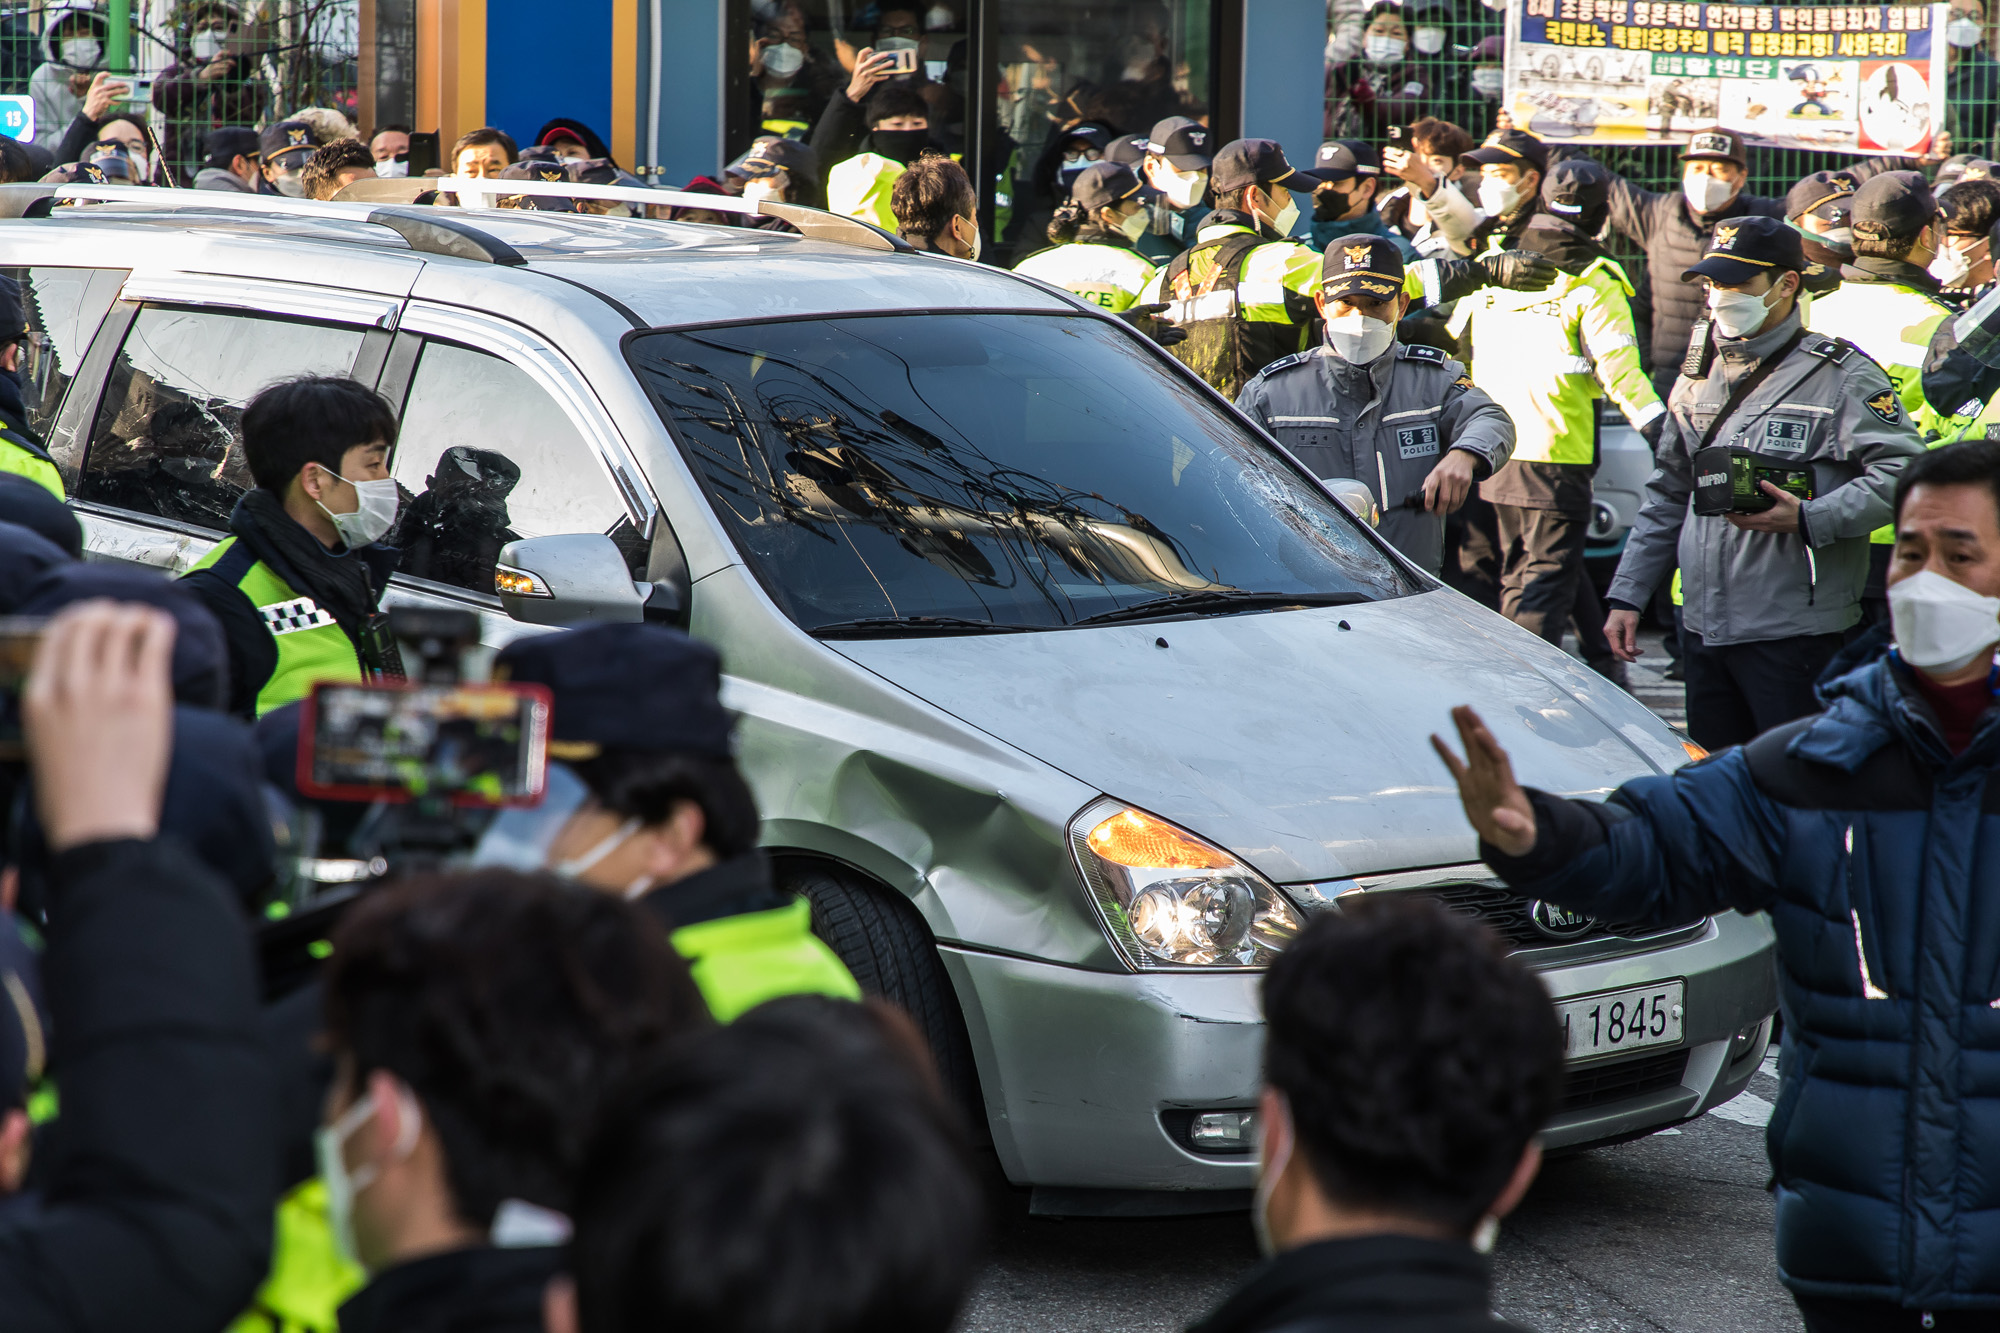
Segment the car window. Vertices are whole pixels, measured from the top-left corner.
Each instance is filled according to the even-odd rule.
[[[19,284],[27,329],[22,346],[20,373],[28,423],[46,442],[50,439],[63,395],[79,367],[93,337],[116,296],[124,270],[50,267],[0,270]],[[92,284],[99,276],[109,279]]]
[[[306,374],[348,375],[366,337],[363,329],[235,312],[146,307],[138,313],[114,362],[78,486],[78,498],[225,531],[236,499],[252,484],[240,445],[242,409],[256,392],[279,380]]]
[[[596,452],[561,406],[527,372],[501,358],[450,343],[430,341],[421,350],[406,399],[391,471],[413,497],[390,540],[402,550],[401,573],[487,593],[493,591],[492,572],[501,546],[517,537],[610,532],[631,557],[637,544],[627,510]]]
[[[1236,418],[1167,370],[1137,341],[1093,318],[1007,314],[947,314],[776,322],[639,335],[627,347],[632,364],[674,432],[739,549],[787,614],[807,629],[893,616],[1052,628],[1174,594],[1290,593],[1372,601],[1416,589],[1343,509]]]

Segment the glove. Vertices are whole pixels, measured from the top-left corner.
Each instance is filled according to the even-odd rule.
[[[1661,437],[1668,418],[1663,412],[1639,428],[1639,432],[1646,441],[1650,450],[1657,452]]]
[[[1559,276],[1559,271],[1554,264],[1540,255],[1518,250],[1509,250],[1478,258],[1472,262],[1485,274],[1488,285],[1495,285],[1511,290],[1531,292],[1541,291],[1553,285]]]
[[[1162,347],[1171,347],[1185,340],[1188,336],[1185,330],[1167,321],[1158,318],[1159,313],[1169,308],[1169,303],[1161,302],[1152,304],[1136,305],[1118,313],[1116,317],[1130,324],[1136,329]]]

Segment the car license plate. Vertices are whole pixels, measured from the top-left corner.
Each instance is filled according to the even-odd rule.
[[[1558,1001],[1555,1008],[1565,1036],[1566,1057],[1572,1061],[1652,1047],[1673,1045],[1682,1041],[1684,980],[1675,979],[1638,987]]]

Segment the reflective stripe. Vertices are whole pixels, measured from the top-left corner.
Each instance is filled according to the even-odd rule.
[[[1383,423],[1395,421],[1408,418],[1428,416],[1440,413],[1443,409],[1443,404],[1423,408],[1408,410],[1385,415],[1382,419]]]
[[[1835,408],[1823,405],[1798,402],[1783,402],[1775,406],[1771,411],[1797,411],[1830,416],[1835,415]]]
[[[1637,348],[1637,343],[1634,337],[1622,335],[1617,335],[1599,342],[1593,342],[1592,349],[1601,357],[1607,353],[1625,348]]]
[[[1586,358],[1578,356],[1550,358],[1550,365],[1554,372],[1560,374],[1595,374],[1592,362]]]
[[[1282,282],[1263,280],[1258,281],[1245,280],[1238,282],[1238,291],[1245,306],[1264,305],[1283,306],[1287,290]]]
[[[1209,319],[1226,319],[1234,316],[1237,306],[1235,293],[1228,291],[1214,291],[1192,299],[1169,302],[1165,317],[1169,322],[1180,324]]]
[[[1322,416],[1275,416],[1268,419],[1268,424],[1273,426],[1282,425],[1334,425],[1339,423],[1338,417]]]

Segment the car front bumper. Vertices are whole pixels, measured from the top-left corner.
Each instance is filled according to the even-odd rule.
[[[1036,1187],[1038,1210],[1056,1212],[1190,1211],[1195,1199],[1144,1204],[1147,1193],[1207,1191],[1214,1206],[1228,1207],[1255,1183],[1255,1156],[1196,1153],[1170,1131],[1163,1113],[1253,1107],[1259,1091],[1263,1033],[1257,973],[1104,973],[946,946],[941,951],[968,1020],[994,1145],[1011,1181]],[[1561,1150],[1634,1135],[1697,1115],[1741,1092],[1764,1054],[1777,995],[1768,922],[1730,913],[1661,948],[1538,969],[1555,998],[1640,986],[1668,977],[1686,978],[1682,1044],[1575,1066],[1570,1100],[1545,1131],[1545,1146]]]

